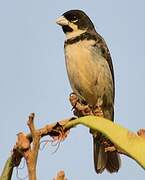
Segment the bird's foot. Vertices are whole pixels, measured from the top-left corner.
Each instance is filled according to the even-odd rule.
[[[72,110],[73,108],[73,112],[75,116],[80,117],[89,115],[93,115],[92,109],[91,108],[86,102],[80,101],[78,97],[75,93],[71,93],[69,98],[70,102],[73,107]]]
[[[77,102],[77,103],[74,110],[74,115],[78,116],[79,117],[91,115],[93,115],[91,108],[87,105],[82,104],[79,102]]]
[[[78,101],[79,103],[79,99],[77,95],[73,92],[69,95],[69,99],[71,104],[73,108],[71,109],[74,109],[77,103]]]
[[[99,106],[95,106],[93,109],[93,113],[96,117],[97,116],[103,117],[104,116],[103,113],[102,108]]]

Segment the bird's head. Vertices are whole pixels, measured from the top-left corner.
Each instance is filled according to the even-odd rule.
[[[94,30],[94,26],[91,20],[90,19],[83,11],[79,10],[72,10],[65,12],[62,16],[57,19],[56,22],[58,24],[61,26],[62,26],[63,31],[66,35],[67,39],[68,39],[78,36],[83,33],[87,31],[91,31]]]

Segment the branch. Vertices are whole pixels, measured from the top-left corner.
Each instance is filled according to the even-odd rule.
[[[109,148],[105,150],[110,151],[117,151],[122,154],[122,153],[134,159],[140,165],[145,169],[145,130],[142,129],[136,134],[121,126],[111,121],[101,117],[91,116],[87,116],[79,118],[74,119],[72,118],[61,121],[51,124],[49,124],[40,129],[35,129],[34,122],[34,113],[29,116],[28,124],[31,133],[27,134],[27,135],[23,133],[22,132],[18,134],[18,138],[15,147],[14,145],[13,153],[10,159],[9,160],[9,168],[4,168],[4,170],[1,177],[0,176],[0,180],[10,180],[11,178],[12,169],[20,164],[22,158],[23,156],[26,160],[29,174],[29,180],[35,180],[36,178],[36,169],[37,159],[39,148],[39,144],[40,138],[41,138],[48,135],[52,137],[54,140],[58,140],[59,141],[64,140],[67,136],[69,131],[68,130],[79,124],[85,125],[86,126],[91,129],[96,130],[104,134],[107,138],[111,140],[115,146],[113,149]]]
[[[28,147],[27,151],[24,151],[23,155],[26,160],[28,171],[29,180],[36,180],[36,167],[38,154],[40,143],[40,133],[37,131],[36,130],[34,124],[34,116],[35,116],[33,112],[29,117],[29,119],[27,123],[29,127],[32,137],[33,141],[32,143],[32,147],[31,147],[28,142]],[[25,141],[29,140],[27,139],[27,137]]]
[[[30,133],[26,135],[25,133],[21,132],[16,136],[18,136],[16,144],[14,147],[12,156],[13,162],[13,166],[16,167],[20,164],[22,157],[24,157],[26,161],[28,172],[28,174],[29,180],[36,180],[36,170],[37,160],[40,144],[40,139],[45,136],[49,135],[50,136],[55,140],[63,140],[66,138],[68,131],[64,131],[63,128],[64,123],[68,122],[68,120],[58,122],[50,125],[46,125],[46,126],[40,129],[35,129],[34,120],[34,118],[35,114],[33,113],[31,114],[30,115],[27,124],[30,130]]]
[[[21,132],[17,134],[17,141],[15,146],[14,146],[12,154],[5,164],[5,166],[3,170],[1,177],[0,175],[0,180],[10,180],[12,175],[13,169],[14,167],[18,167],[23,157],[25,158],[27,164],[29,180],[36,180],[36,167],[38,154],[40,143],[40,139],[45,136],[51,136],[54,140],[55,141],[61,141],[65,139],[66,138],[69,131],[63,129],[63,127],[70,119],[63,120],[55,123],[46,125],[42,128],[38,129],[35,129],[34,122],[34,113],[33,113],[31,114],[30,114],[27,125],[29,126],[30,132],[29,134],[24,134],[26,133]]]
[[[60,171],[56,174],[58,175],[52,180],[67,180],[67,177],[66,179],[64,171]]]

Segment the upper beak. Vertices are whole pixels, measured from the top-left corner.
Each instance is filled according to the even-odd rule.
[[[63,16],[62,16],[58,18],[57,17],[56,22],[57,24],[63,26],[65,26],[69,24],[69,21]]]

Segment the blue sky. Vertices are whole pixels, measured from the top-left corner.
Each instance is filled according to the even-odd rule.
[[[2,170],[4,164],[16,140],[16,134],[21,131],[28,132],[26,124],[27,116],[32,112],[36,112],[36,126],[41,127],[46,124],[54,122],[72,116],[71,107],[68,100],[68,96],[71,91],[66,73],[63,49],[64,35],[59,26],[55,24],[55,19],[67,10],[74,9],[82,9],[88,14],[94,23],[97,31],[103,36],[107,43],[112,56],[115,72],[116,88],[115,117],[116,121],[131,130],[135,131],[145,126],[144,120],[145,114],[145,47],[145,20],[144,22],[145,13],[144,9],[145,5],[145,1],[142,0],[138,1],[125,0],[119,1],[113,0],[107,1],[103,0],[89,1],[78,0],[68,1],[63,0],[61,1],[54,0],[50,2],[47,0],[6,0],[0,2],[0,84],[0,152],[0,170]],[[56,147],[47,146],[44,150],[40,152],[38,162],[38,179],[52,179],[59,170],[64,169],[68,179],[89,179],[94,180],[98,178],[102,180],[106,179],[111,180],[126,178],[134,180],[144,178],[145,174],[144,170],[132,160],[127,157],[122,156],[122,169],[116,174],[111,175],[106,172],[98,176],[94,171],[92,153],[92,139],[87,128],[80,126],[72,130],[67,140],[62,143],[57,153],[52,154]],[[26,176],[26,171],[19,170],[20,177]],[[13,179],[16,179],[16,170],[13,175]]]

